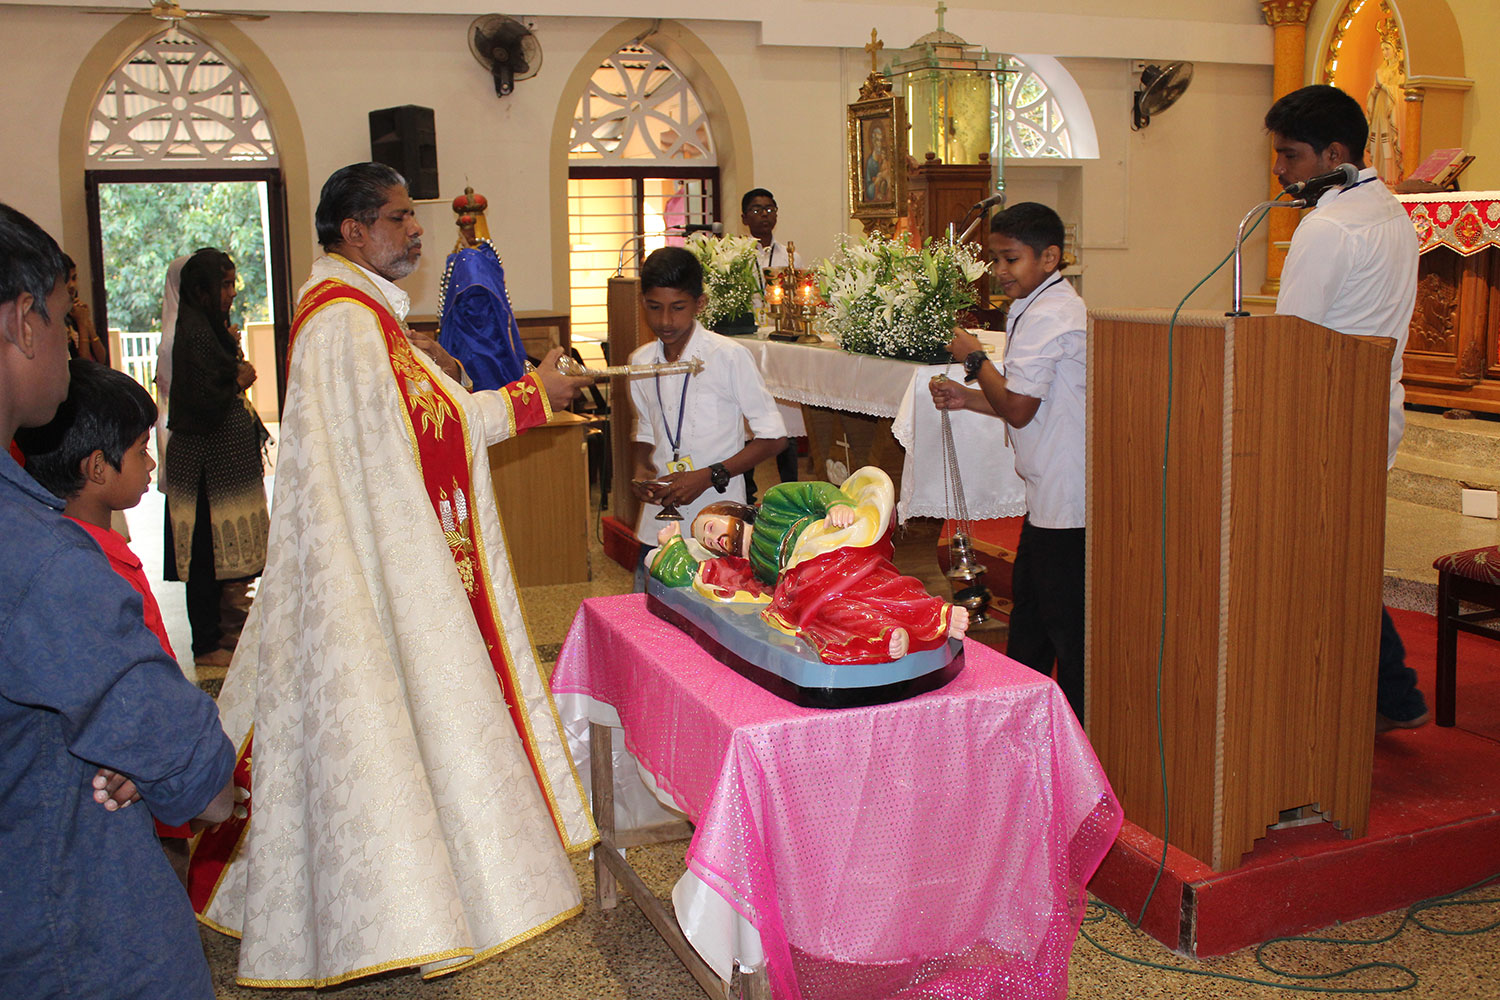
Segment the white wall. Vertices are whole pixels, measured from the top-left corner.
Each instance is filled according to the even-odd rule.
[[[490,199],[490,227],[507,266],[513,300],[523,310],[566,306],[567,289],[552,287],[552,243],[567,236],[550,232],[552,124],[559,103],[577,100],[560,90],[584,52],[617,21],[605,18],[539,18],[535,28],[546,52],[542,72],[505,99],[495,98],[491,79],[469,54],[465,38],[469,15],[333,14],[277,13],[266,21],[239,25],[273,64],[297,107],[308,156],[310,203],[330,171],[369,155],[367,112],[404,103],[435,108],[442,201],[418,209],[427,234],[423,267],[406,283],[414,296],[414,312],[434,312],[442,263],[455,235],[447,202],[469,183]],[[1128,129],[1132,82],[1127,59],[1079,58],[1065,60],[1090,104],[1099,134],[1101,159],[1081,167],[1077,187],[1088,297],[1094,305],[1171,305],[1230,244],[1237,219],[1265,190],[1266,145],[1258,123],[1269,98],[1270,68],[1254,64],[1199,63],[1194,84],[1180,103],[1139,134]],[[868,67],[858,49],[762,45],[759,24],[719,20],[684,22],[731,74],[746,110],[753,149],[753,184],[775,190],[782,209],[778,234],[814,256],[825,255],[848,224],[844,113]],[[0,6],[0,65],[6,66],[8,100],[0,103],[0,141],[8,153],[0,196],[58,234],[66,205],[81,200],[81,177],[59,180],[57,162],[62,102],[83,57],[115,20],[64,9]],[[1258,288],[1263,272],[1264,250],[1248,255],[1247,282]],[[738,190],[724,192],[725,219],[738,229]],[[1227,277],[1205,294],[1227,301]]]

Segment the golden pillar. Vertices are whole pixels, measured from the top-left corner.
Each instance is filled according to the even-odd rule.
[[[1274,59],[1273,66],[1273,102],[1305,84],[1305,40],[1308,17],[1316,0],[1259,0],[1267,24],[1273,28]],[[1276,295],[1288,244],[1299,218],[1293,212],[1275,211],[1268,215],[1268,251],[1266,279],[1262,294]],[[1269,186],[1269,197],[1274,198],[1281,193],[1282,187],[1273,174]]]

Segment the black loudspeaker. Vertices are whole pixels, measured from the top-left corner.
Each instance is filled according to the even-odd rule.
[[[415,200],[439,198],[439,189],[434,110],[425,107],[406,105],[369,112],[371,160],[394,168],[406,178],[410,197]]]

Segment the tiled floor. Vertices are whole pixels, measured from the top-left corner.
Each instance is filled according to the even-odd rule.
[[[593,879],[588,859],[579,857],[574,866],[588,903],[581,916],[476,968],[429,982],[405,972],[349,984],[326,994],[359,998],[410,998],[494,1000],[694,1000],[704,996],[628,898],[615,910],[604,914],[592,903]],[[1308,984],[1264,973],[1249,950],[1206,962],[1178,958],[1115,915],[1092,912],[1073,954],[1068,996],[1078,998],[1217,998],[1254,1000],[1288,997]],[[1418,983],[1402,996],[1427,1000],[1490,1000],[1500,996],[1500,930],[1453,937],[1408,925],[1393,941],[1367,946],[1294,943],[1278,947],[1271,956],[1289,971],[1308,975],[1367,962],[1399,963],[1412,971]],[[1408,569],[1417,582],[1404,590],[1413,602],[1431,601],[1421,577],[1421,565],[1444,551],[1495,541],[1495,523],[1437,515],[1431,509],[1393,503],[1387,517],[1387,566]],[[527,588],[522,595],[532,641],[545,661],[553,659],[581,599],[629,591],[630,575],[602,556],[596,540],[593,553],[594,580],[586,584]],[[657,894],[665,897],[683,870],[684,842],[631,849],[631,861]],[[160,580],[161,497],[153,492],[129,518],[136,548],[153,579]],[[266,992],[234,985],[236,942],[206,929],[203,938],[220,998],[263,997]],[[1458,931],[1500,922],[1500,901],[1448,910],[1428,918],[1430,923]],[[181,584],[157,584],[157,592],[175,647],[189,649]],[[1393,933],[1403,920],[1398,913],[1336,927],[1327,933],[1342,940],[1377,939]],[[1331,988],[1386,989],[1409,981],[1405,973],[1382,967],[1321,985]],[[930,578],[936,573],[935,561],[924,571],[908,564],[936,541],[934,526],[917,524],[899,547],[903,567]],[[1468,894],[1467,898],[1500,900],[1500,885]],[[770,466],[757,475],[763,484],[776,481]],[[1233,978],[1272,980],[1286,985],[1256,985]],[[313,996],[313,991],[277,991],[280,996]]]

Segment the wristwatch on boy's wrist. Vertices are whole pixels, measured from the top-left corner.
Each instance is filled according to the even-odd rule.
[[[731,479],[731,475],[723,463],[714,463],[709,468],[711,476],[711,483],[717,492],[724,493]]]
[[[977,378],[982,364],[989,358],[984,350],[977,350],[970,353],[965,359],[963,363],[964,381],[971,382]]]

